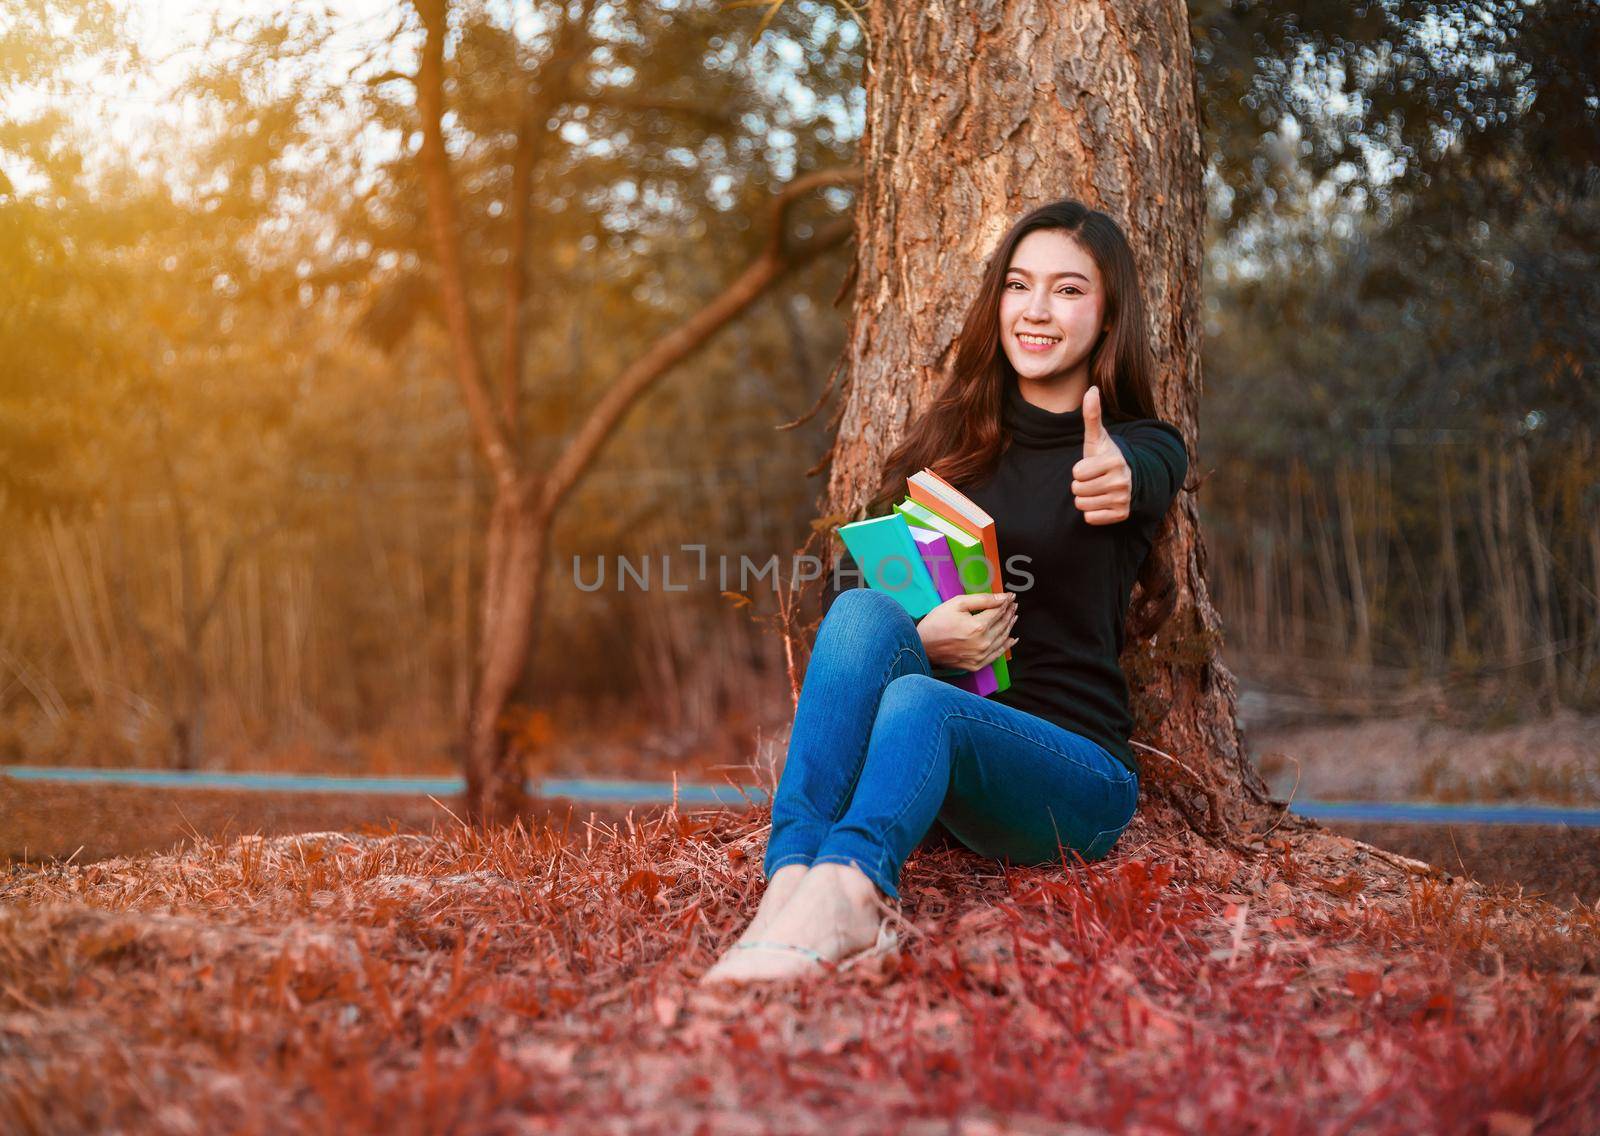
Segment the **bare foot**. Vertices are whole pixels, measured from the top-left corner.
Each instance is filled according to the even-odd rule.
[[[748,926],[737,941],[741,942],[761,938],[777,914],[792,896],[808,872],[809,864],[790,864],[776,870],[768,881],[756,913]]]
[[[793,895],[808,873],[809,865],[791,864],[778,869],[768,881],[757,911],[747,928],[699,980],[701,984],[714,983],[722,977],[730,958],[744,952],[735,949],[738,943],[755,940],[762,937],[781,909]]]
[[[853,864],[813,864],[789,899],[760,933],[760,940],[806,948],[833,962],[874,945],[886,904],[874,883]],[[701,978],[702,983],[776,980],[817,971],[820,965],[804,952],[760,947],[730,950]],[[754,935],[740,941],[755,942]]]

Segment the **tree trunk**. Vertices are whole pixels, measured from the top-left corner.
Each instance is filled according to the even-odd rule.
[[[453,545],[451,583],[452,720],[461,724],[469,721],[474,670],[473,662],[470,601],[471,593],[471,551],[474,517],[474,486],[470,453],[461,453],[457,459],[456,512]]]
[[[1469,657],[1470,643],[1465,614],[1461,572],[1456,545],[1456,523],[1452,491],[1454,464],[1440,456],[1438,460],[1440,495],[1440,523],[1442,539],[1446,592],[1449,602],[1452,632],[1450,646],[1445,655],[1451,667]]]
[[[487,547],[490,560],[481,607],[479,677],[469,722],[465,773],[468,809],[474,819],[503,824],[525,808],[524,769],[503,743],[502,721],[513,691],[522,678],[535,639],[535,616],[542,598],[545,552],[550,525],[550,514],[535,511],[536,491],[525,481],[520,481],[508,492],[497,490],[491,513]]]
[[[1193,452],[1201,378],[1198,310],[1202,229],[1201,160],[1190,38],[1185,6],[1175,0],[1087,0],[1069,5],[975,7],[949,0],[871,5],[862,156],[866,179],[857,203],[857,294],[844,360],[847,382],[831,459],[827,512],[851,514],[874,490],[883,460],[947,371],[966,308],[996,240],[1026,210],[1062,196],[1074,196],[1116,218],[1130,238],[1144,281],[1158,374],[1157,413],[1183,430]],[[1130,641],[1122,661],[1134,693],[1135,743],[1151,793],[1176,806],[1192,823],[1220,839],[1243,825],[1247,798],[1265,801],[1265,787],[1247,759],[1236,717],[1235,679],[1220,657],[1221,625],[1208,593],[1205,550],[1192,493],[1181,492],[1152,554],[1167,557],[1178,585],[1177,610],[1152,643]]]
[[[1360,543],[1356,529],[1354,498],[1355,494],[1350,484],[1354,477],[1342,453],[1335,461],[1335,484],[1344,552],[1356,623],[1356,639],[1352,660],[1359,669],[1363,697],[1370,692],[1372,659],[1371,608],[1367,590]]]
[[[1304,485],[1306,479],[1300,458],[1296,455],[1293,459],[1288,484],[1290,514],[1289,549],[1287,561],[1290,579],[1291,611],[1290,649],[1295,658],[1304,658],[1306,654],[1306,605],[1303,537],[1304,521]]]
[[[1551,576],[1555,569],[1539,530],[1539,511],[1532,484],[1525,438],[1518,437],[1513,447],[1514,466],[1523,500],[1523,518],[1530,559],[1533,567],[1534,596],[1537,606],[1538,635],[1543,641],[1540,648],[1541,681],[1538,696],[1539,707],[1546,714],[1553,714],[1560,702],[1560,692],[1557,632]]]
[[[1311,500],[1316,519],[1313,545],[1316,553],[1325,614],[1324,625],[1328,632],[1324,637],[1324,647],[1344,652],[1348,644],[1349,621],[1346,614],[1346,601],[1337,570],[1331,536],[1333,522],[1321,496],[1321,492],[1313,481],[1310,485]]]

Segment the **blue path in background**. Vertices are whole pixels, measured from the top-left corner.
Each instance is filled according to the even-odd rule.
[[[130,769],[65,768],[10,765],[0,767],[0,773],[23,780],[131,785],[185,789],[208,789],[453,796],[465,791],[464,779],[457,777],[347,777],[312,775],[200,772]],[[592,779],[549,779],[527,782],[526,789],[536,795],[596,802],[639,804],[671,803],[675,787],[671,781],[652,781]],[[766,792],[756,787],[678,782],[677,799],[684,805],[723,805],[765,803]]]
[[[465,790],[461,777],[423,778],[350,777],[237,773],[186,773],[173,771],[42,767],[13,765],[0,767],[0,774],[23,780],[133,785],[170,788],[455,796]],[[1530,805],[1399,803],[1299,799],[1292,804],[1292,811],[1321,820],[1378,823],[1557,825],[1600,829],[1600,809]],[[675,791],[680,805],[737,806],[765,803],[766,792],[758,787],[682,782],[642,781],[619,779],[549,779],[527,783],[529,793],[585,802],[646,805],[671,803]]]

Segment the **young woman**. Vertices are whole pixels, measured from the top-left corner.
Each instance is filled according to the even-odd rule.
[[[1025,865],[1101,858],[1110,851],[1133,816],[1139,791],[1127,686],[1118,662],[1133,583],[1141,583],[1142,602],[1127,633],[1149,637],[1173,610],[1173,574],[1149,551],[1189,467],[1180,431],[1154,417],[1153,365],[1135,262],[1123,233],[1111,218],[1072,200],[1036,208],[1010,228],[991,259],[957,343],[953,377],[891,455],[867,516],[885,513],[906,491],[906,477],[927,465],[995,518],[1008,592],[950,599],[916,622],[887,593],[861,588],[830,593],[798,703],[763,867],[768,886],[750,927],[701,981],[765,981],[815,971],[888,943],[901,866],[935,823],[980,855]],[[933,677],[934,668],[978,669],[1012,647],[1010,689],[985,698]]]

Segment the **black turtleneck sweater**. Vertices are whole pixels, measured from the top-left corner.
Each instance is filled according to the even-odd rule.
[[[1072,467],[1083,457],[1082,409],[1056,413],[1028,403],[1011,376],[1003,394],[1002,425],[1008,440],[993,474],[978,482],[956,486],[995,519],[1005,587],[1017,595],[1016,645],[1008,665],[1012,686],[991,697],[1095,741],[1137,774],[1139,766],[1129,741],[1132,725],[1127,684],[1119,663],[1125,618],[1133,585],[1160,523],[1187,474],[1188,459],[1181,433],[1157,418],[1106,422],[1106,429],[1125,456],[1133,476],[1129,518],[1111,525],[1089,525],[1073,502]],[[824,611],[837,594],[825,572]],[[845,571],[856,569],[846,553]],[[846,574],[841,583],[860,579]]]

